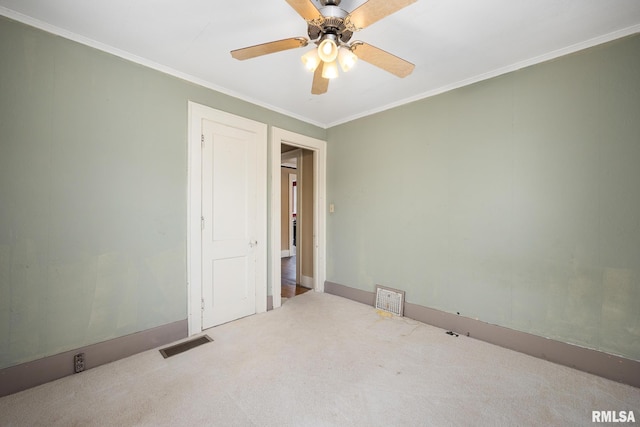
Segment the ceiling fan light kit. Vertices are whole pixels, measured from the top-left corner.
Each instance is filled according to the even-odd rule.
[[[368,0],[353,11],[349,13],[339,7],[340,0],[319,0],[322,6],[320,11],[311,0],[285,0],[307,23],[307,31],[309,39],[298,37],[266,43],[235,50],[230,53],[234,59],[243,60],[290,49],[307,46],[311,41],[318,46],[301,56],[301,60],[307,70],[314,72],[311,94],[327,93],[329,79],[338,77],[337,61],[344,73],[352,69],[358,58],[362,60],[400,77],[405,77],[413,71],[414,65],[408,61],[361,41],[350,42],[353,32],[358,31],[399,10],[418,0]]]

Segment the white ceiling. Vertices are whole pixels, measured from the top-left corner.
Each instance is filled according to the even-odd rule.
[[[328,94],[310,95],[312,74],[304,70],[300,58],[310,47],[281,52],[244,61],[233,60],[228,52],[234,49],[286,38],[306,35],[306,22],[283,0],[0,0],[0,13],[7,16],[272,109],[323,127],[328,127],[382,110],[640,31],[640,0],[421,0],[354,34],[353,40],[361,40],[408,60],[416,65],[414,72],[404,80],[362,61],[351,71],[330,82]],[[343,0],[341,7],[350,12],[365,0]]]

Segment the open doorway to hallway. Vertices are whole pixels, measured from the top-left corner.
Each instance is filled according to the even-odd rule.
[[[313,241],[313,193],[314,189],[313,174],[313,151],[285,144],[281,144],[281,276],[281,296],[283,303],[287,299],[303,293],[313,288],[313,251],[309,244]]]
[[[296,240],[296,274],[300,274],[300,285],[313,289],[317,292],[324,292],[326,273],[326,141],[317,139],[272,126],[270,163],[271,177],[271,206],[270,229],[271,233],[270,252],[271,275],[270,275],[272,308],[276,309],[281,306],[281,256],[277,256],[283,250],[282,237],[281,210],[282,183],[280,167],[282,160],[282,145],[287,145],[310,152],[305,158],[310,164],[311,175],[307,181],[312,183],[311,199],[308,206],[297,213],[297,229],[303,228],[305,222],[310,232],[305,244],[304,234],[297,233],[301,241]],[[311,257],[311,263],[307,264],[306,271],[300,271],[299,267],[302,257]],[[298,252],[308,244],[307,255]],[[302,174],[297,169],[298,185],[302,184],[299,178]],[[311,212],[311,218],[307,218],[304,212]],[[302,169],[306,170],[306,163],[302,161]],[[302,270],[306,269],[303,262]]]

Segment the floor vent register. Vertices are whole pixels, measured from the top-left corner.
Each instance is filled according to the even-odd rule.
[[[375,306],[376,308],[393,314],[399,316],[403,316],[404,306],[405,292],[398,290],[377,285],[376,288],[376,295]]]
[[[199,346],[214,341],[208,335],[204,335],[199,337],[186,341],[180,343],[163,349],[159,350],[163,357],[166,358],[176,355]]]

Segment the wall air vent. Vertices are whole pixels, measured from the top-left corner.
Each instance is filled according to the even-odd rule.
[[[376,293],[375,308],[386,311],[398,316],[403,316],[404,306],[405,292],[403,291],[376,285]]]

